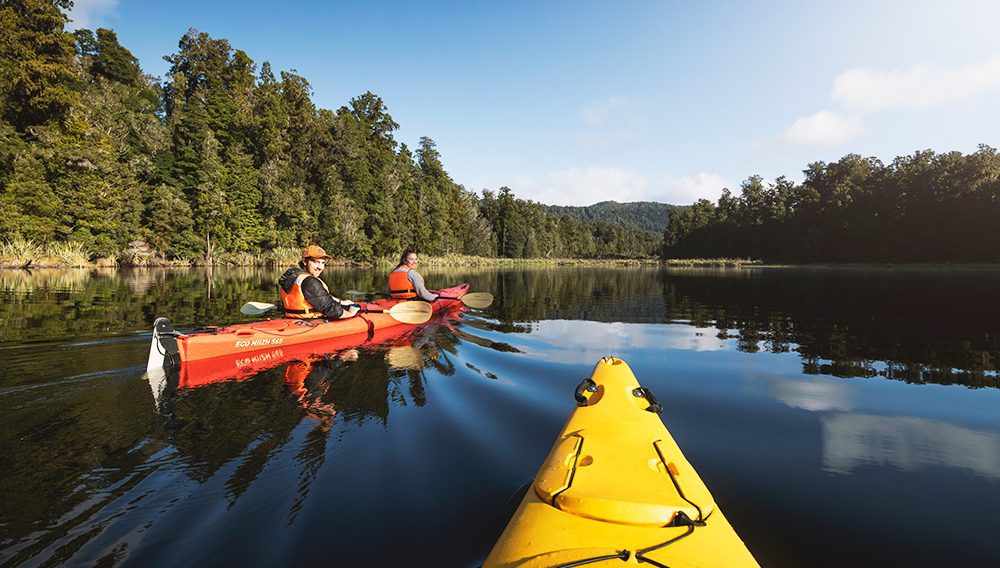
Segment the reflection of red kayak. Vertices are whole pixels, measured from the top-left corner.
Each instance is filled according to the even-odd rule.
[[[409,335],[414,332],[414,325],[395,325],[377,330],[370,338],[367,333],[342,336],[327,340],[281,346],[245,353],[239,353],[185,362],[180,365],[178,389],[195,388],[225,380],[243,380],[254,376],[261,372],[291,361],[311,362],[346,349],[367,345],[406,344]],[[453,312],[449,307],[435,313]]]
[[[358,345],[380,330],[392,327],[413,328],[400,322],[387,313],[363,313],[350,319],[327,321],[321,320],[315,321],[285,318],[219,327],[207,327],[186,334],[174,332],[171,322],[165,318],[158,319],[154,327],[148,368],[161,367],[163,363],[178,364],[226,356],[250,357],[257,356],[265,357],[267,353],[279,350],[285,352],[298,345],[352,336],[351,345],[345,344],[342,348]],[[470,284],[462,284],[435,292],[451,298],[460,298],[467,293]],[[362,306],[371,309],[388,309],[403,300],[385,299],[370,303],[363,303]],[[459,299],[440,299],[430,304],[435,311],[462,305]]]

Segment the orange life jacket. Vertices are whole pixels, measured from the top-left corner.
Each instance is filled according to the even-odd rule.
[[[412,270],[419,275],[415,270],[402,265],[389,274],[389,290],[391,298],[405,299],[415,298],[417,295],[414,287],[408,276],[408,272]]]
[[[315,312],[313,306],[307,302],[302,291],[301,286],[302,282],[311,275],[306,272],[302,272],[297,277],[289,292],[285,292],[283,288],[280,289],[286,317],[308,319],[322,317],[323,313]],[[321,284],[329,293],[329,290],[325,282],[320,279]]]

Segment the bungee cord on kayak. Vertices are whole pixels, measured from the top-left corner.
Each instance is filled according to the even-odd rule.
[[[596,365],[592,374],[575,388],[576,406],[522,501],[485,562],[487,568],[530,564],[566,568],[607,561],[648,563],[655,566],[688,565],[751,567],[759,566],[723,514],[693,467],[687,461],[658,415],[664,408],[649,389],[640,386],[626,363],[607,356]]]

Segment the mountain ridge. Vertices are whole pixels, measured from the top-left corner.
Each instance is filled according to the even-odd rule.
[[[612,200],[606,200],[586,206],[573,206],[543,205],[544,211],[557,216],[568,215],[574,218],[585,221],[601,221],[627,228],[662,234],[669,220],[667,210],[670,204],[652,201],[619,202]],[[679,206],[681,210],[687,206]]]

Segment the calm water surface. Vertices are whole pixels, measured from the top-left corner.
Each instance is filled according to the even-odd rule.
[[[168,315],[179,329],[245,320],[238,307],[247,300],[275,301],[276,270],[3,271],[0,278],[0,565],[288,565],[299,562],[351,565],[479,566],[573,409],[572,390],[604,354],[622,357],[665,406],[662,418],[757,559],[766,566],[1000,565],[1000,377],[1000,272],[960,270],[665,270],[564,268],[426,271],[431,286],[470,281],[474,290],[496,293],[496,303],[362,346],[355,361],[342,342],[290,361],[279,352],[209,373],[149,378],[145,372],[152,320]],[[333,290],[383,288],[380,273],[336,269],[325,276]]]

